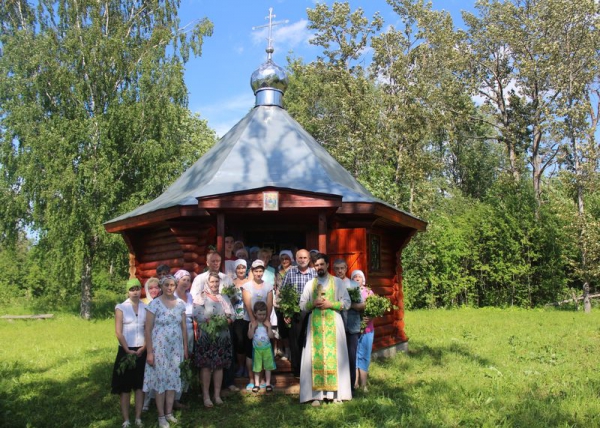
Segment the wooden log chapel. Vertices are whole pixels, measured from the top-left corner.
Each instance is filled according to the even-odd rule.
[[[284,110],[282,101],[287,84],[286,74],[271,58],[273,50],[269,42],[267,61],[252,74],[251,82],[256,98],[255,107],[161,195],[154,200],[106,223],[104,228],[111,233],[120,233],[128,246],[130,256],[130,276],[136,276],[142,283],[155,274],[157,266],[164,263],[170,265],[172,272],[183,268],[196,275],[204,271],[209,245],[214,245],[219,253],[223,254],[225,236],[232,236],[248,245],[271,248],[276,251],[293,247],[315,249],[329,255],[332,261],[339,258],[346,259],[350,272],[359,268],[365,272],[368,283],[376,293],[389,297],[399,309],[376,321],[375,351],[394,350],[406,343],[408,338],[405,332],[402,275],[402,251],[416,232],[426,230],[425,222],[374,197]]]

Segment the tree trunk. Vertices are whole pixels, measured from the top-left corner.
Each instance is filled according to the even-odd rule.
[[[585,282],[583,286],[583,298],[584,312],[587,313],[591,313],[591,301],[589,295],[589,283]]]
[[[80,312],[80,316],[84,319],[88,320],[91,319],[91,308],[92,286],[92,260],[90,256],[86,256],[83,261],[83,265],[81,279],[81,291]]]
[[[92,280],[93,266],[95,255],[95,251],[98,241],[98,235],[93,235],[88,245],[88,247],[84,249],[85,253],[83,260],[81,278],[81,292],[80,311],[80,315],[83,319],[90,320],[92,313],[91,309],[92,299]]]

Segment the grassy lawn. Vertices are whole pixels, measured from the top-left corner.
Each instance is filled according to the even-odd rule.
[[[235,426],[312,427],[326,426],[387,427],[490,426],[525,427],[585,427],[600,426],[600,376],[596,370],[600,340],[600,309],[589,315],[574,311],[542,310],[461,309],[457,310],[411,311],[405,316],[409,338],[409,353],[372,364],[370,392],[342,405],[328,405],[317,408],[298,404],[298,397],[279,395],[254,397],[236,394],[226,397],[224,406],[207,410],[193,391],[190,409],[176,413],[181,426],[217,426],[223,428]],[[55,320],[0,322],[0,426],[9,427],[115,427],[121,424],[117,397],[110,394],[110,376],[117,345],[111,319],[86,322],[72,315],[57,314]],[[156,412],[153,408],[144,418],[146,426],[156,426]],[[2,313],[16,313],[6,308]]]

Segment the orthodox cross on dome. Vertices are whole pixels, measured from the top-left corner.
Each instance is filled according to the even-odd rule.
[[[268,27],[268,45],[266,51],[268,55],[267,59],[270,61],[272,58],[272,54],[274,50],[272,43],[272,27],[278,25],[282,24],[286,24],[290,21],[288,20],[273,22],[273,19],[277,17],[273,13],[273,8],[269,8],[269,16],[264,18],[269,20],[269,23],[267,24],[252,27],[252,30],[262,29]]]

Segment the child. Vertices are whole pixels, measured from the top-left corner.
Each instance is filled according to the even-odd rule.
[[[255,393],[260,391],[259,384],[260,372],[265,369],[266,391],[268,393],[273,392],[273,388],[271,384],[271,371],[276,368],[274,363],[272,349],[270,341],[274,336],[270,324],[266,325],[264,324],[267,318],[267,304],[263,301],[257,301],[254,305],[253,309],[255,321],[250,323],[248,334],[248,338],[252,339],[253,353],[253,360],[254,386],[251,391]]]

